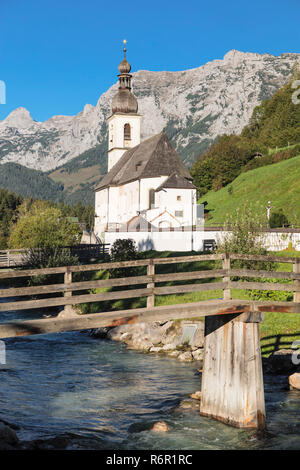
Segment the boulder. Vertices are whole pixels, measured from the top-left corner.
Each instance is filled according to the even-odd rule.
[[[150,349],[150,352],[157,353],[159,353],[163,351],[162,347],[154,346]]]
[[[178,407],[175,411],[189,410],[192,409],[192,410],[200,408],[199,407],[199,402],[193,399],[185,399],[181,401]]]
[[[201,390],[200,392],[199,390],[195,392],[190,395],[190,399],[191,398],[195,400],[201,400]]]
[[[175,350],[171,351],[169,351],[168,354],[168,356],[176,358],[179,356],[180,352],[181,351]]]
[[[184,352],[180,354],[179,353],[178,359],[183,362],[189,362],[193,361],[193,357],[191,352],[189,351],[185,351],[187,352]]]
[[[203,359],[204,349],[202,348],[198,348],[200,349],[197,349],[193,351],[192,352],[193,359],[197,361],[202,361]]]
[[[165,421],[159,421],[161,422],[156,422],[153,426],[151,430],[157,432],[168,432],[170,428],[169,427]]]
[[[300,373],[295,373],[289,376],[289,381],[290,389],[293,390],[300,390]]]

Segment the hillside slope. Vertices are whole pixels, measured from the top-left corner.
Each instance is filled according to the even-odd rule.
[[[54,182],[54,181],[42,172],[37,170],[29,169],[19,164],[13,163],[7,163],[0,166],[0,187],[19,194],[24,197],[31,197],[35,199],[41,199],[52,200],[58,202],[62,201],[64,198],[63,192],[64,188],[62,184]]]
[[[300,154],[299,156],[270,165],[252,170],[241,174],[228,186],[217,191],[210,191],[201,198],[199,202],[207,201],[206,209],[209,210],[209,218],[206,225],[216,225],[225,222],[228,216],[236,217],[236,210],[240,209],[246,204],[255,209],[257,214],[266,214],[266,205],[270,199],[271,202],[273,212],[281,208],[291,223],[300,226]]]

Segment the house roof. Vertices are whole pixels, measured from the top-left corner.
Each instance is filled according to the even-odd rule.
[[[163,176],[170,176],[175,173],[188,180],[192,180],[191,175],[184,165],[176,151],[172,146],[166,134],[163,132],[144,141],[137,146],[126,151],[109,172],[101,181],[95,189],[96,191],[111,186],[116,186],[123,185],[132,181],[143,178],[147,178]]]
[[[190,179],[188,179],[180,174],[174,172],[154,191],[158,192],[164,188],[185,189],[196,189],[196,188]]]

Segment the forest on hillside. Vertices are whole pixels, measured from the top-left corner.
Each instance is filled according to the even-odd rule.
[[[198,158],[191,169],[191,173],[200,195],[202,196],[211,190],[217,191],[229,184],[242,172],[291,158],[300,154],[300,106],[293,102],[292,96],[295,91],[292,87],[293,80],[300,78],[300,72],[295,70],[292,80],[278,91],[269,99],[264,101],[254,109],[253,113],[248,125],[244,128],[240,135],[222,135],[215,144]]]

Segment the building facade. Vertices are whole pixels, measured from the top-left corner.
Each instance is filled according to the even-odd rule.
[[[134,231],[187,228],[196,225],[197,210],[196,203],[196,190],[190,174],[164,132],[153,136],[140,142],[141,116],[138,112],[138,102],[131,90],[131,67],[126,58],[126,51],[124,47],[124,58],[119,67],[119,89],[112,101],[112,113],[108,120],[108,172],[95,190],[95,232],[98,237],[105,241],[105,233],[117,231]]]

